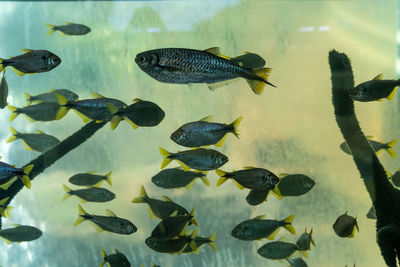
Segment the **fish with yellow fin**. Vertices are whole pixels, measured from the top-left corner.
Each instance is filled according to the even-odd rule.
[[[176,254],[180,255],[184,251],[189,244],[194,252],[198,250],[195,242],[195,238],[198,232],[198,229],[194,229],[190,235],[184,234],[186,235],[180,235],[176,238],[172,239],[162,239],[156,238],[151,236],[145,240],[146,245],[153,250],[157,252],[163,253]]]
[[[191,224],[198,226],[198,224],[194,217],[194,208],[189,214],[182,215],[178,215],[178,211],[174,211],[168,218],[162,220],[154,229],[151,234],[152,237],[160,239],[171,239],[179,235],[183,232],[185,232],[186,227]]]
[[[0,200],[0,216],[4,217],[5,218],[10,217],[10,212],[13,208],[14,207],[8,206],[6,208],[6,204],[9,198],[10,197],[6,197],[6,198]]]
[[[77,94],[67,89],[49,89],[48,92],[40,94],[33,96],[25,92],[24,94],[28,105],[32,103],[40,103],[44,102],[49,103],[58,103],[58,101],[56,97],[56,93],[57,94],[61,95],[67,99],[67,101],[76,101],[79,97]]]
[[[375,152],[377,154],[379,154],[382,150],[386,150],[389,155],[393,158],[397,157],[393,149],[394,145],[398,142],[397,141],[396,139],[391,141],[387,143],[378,142],[378,141],[371,140],[372,136],[367,136],[368,141],[372,148]],[[340,146],[341,150],[347,154],[351,155],[351,152],[346,142],[343,142]]]
[[[345,214],[340,215],[337,219],[333,225],[334,232],[340,237],[345,238],[353,238],[355,233],[355,230],[359,231],[359,228],[356,217],[349,216],[346,210]]]
[[[38,130],[37,133],[20,133],[17,131],[12,127],[10,127],[10,131],[13,135],[11,137],[7,139],[7,143],[13,142],[14,141],[18,139],[22,140],[22,141],[24,145],[27,150],[33,150],[39,152],[43,152],[47,151],[55,146],[61,142],[55,137],[44,133]]]
[[[222,146],[225,140],[228,133],[232,133],[234,135],[238,138],[238,132],[237,128],[242,120],[242,117],[237,118],[236,120],[229,124],[225,124],[221,123],[211,122],[213,116],[208,116],[198,121],[186,123],[173,132],[170,137],[174,142],[180,145],[187,147],[198,147],[203,146],[214,145],[218,147]]]
[[[136,55],[135,61],[140,68],[147,74],[158,81],[166,83],[179,84],[207,83],[210,90],[214,90],[238,78],[243,78],[247,81],[254,93],[261,94],[266,84],[276,87],[267,80],[272,68],[255,67],[246,60],[246,54],[236,58],[230,58],[222,54],[217,46],[204,50],[200,50],[180,48],[165,48],[146,51]]]
[[[19,178],[27,188],[31,188],[31,182],[29,176],[29,175],[32,170],[34,166],[33,165],[29,165],[22,168],[18,168],[14,165],[10,165],[6,163],[0,161],[0,184],[1,184],[0,188],[3,188],[3,185],[6,184],[15,176],[19,177]]]
[[[94,172],[82,173],[80,173],[76,174],[69,178],[69,182],[72,184],[79,186],[87,186],[89,187],[94,186],[98,186],[105,181],[111,186],[112,186],[112,182],[111,177],[112,172],[110,170],[110,172],[104,175],[95,174]]]
[[[8,245],[14,242],[18,243],[21,242],[26,242],[35,240],[41,237],[42,233],[38,228],[32,226],[22,225],[14,225],[14,228],[2,229],[0,231],[0,238],[4,239],[4,240]]]
[[[59,120],[65,116],[66,112],[65,113],[58,103],[38,103],[40,104],[32,105],[20,108],[8,105],[7,107],[12,113],[10,117],[10,121],[13,121],[18,115],[22,114],[26,115],[31,122],[40,121],[50,121]]]
[[[69,188],[64,184],[63,183],[63,188],[65,192],[63,199],[64,200],[70,197],[71,196],[76,196],[82,200],[82,202],[107,202],[112,200],[115,198],[115,194],[108,190],[104,188],[102,188],[92,187],[87,189],[83,189],[73,190]]]
[[[312,244],[315,248],[316,246],[315,242],[312,236],[313,232],[313,228],[311,228],[310,233],[309,231],[308,233],[306,228],[305,231],[298,239],[296,243],[300,250],[311,250],[311,246]]]
[[[296,251],[300,252],[303,256],[308,257],[308,254],[306,250],[303,250],[298,247],[297,244],[281,241],[274,241],[264,245],[257,250],[257,253],[263,257],[268,259],[275,260],[279,260],[286,259],[293,255]]]
[[[46,25],[49,29],[49,30],[46,35],[48,36],[55,32],[55,31],[59,31],[63,35],[72,35],[76,36],[80,35],[84,35],[88,34],[91,30],[88,26],[81,24],[74,23],[70,22],[66,22],[64,25],[60,25],[56,26],[51,24],[46,23]]]
[[[125,255],[116,249],[114,254],[109,254],[107,255],[103,249],[101,251],[103,260],[101,264],[100,263],[100,267],[103,267],[105,263],[109,263],[107,264],[111,267],[130,267],[131,265],[129,261]]]
[[[168,189],[175,188],[185,188],[189,190],[192,186],[197,178],[203,181],[206,186],[209,186],[209,181],[205,173],[201,172],[184,171],[183,169],[179,168],[172,168],[170,169],[164,169],[154,176],[151,179],[154,184],[160,187]]]
[[[396,87],[400,85],[400,80],[383,80],[383,74],[379,74],[371,80],[360,84],[350,90],[349,94],[352,99],[356,101],[364,102],[375,101],[379,101],[384,98],[389,99],[387,100],[392,100],[396,91]]]
[[[216,236],[216,232],[213,233],[213,234],[208,237],[202,236],[196,236],[194,240],[195,243],[197,248],[195,252],[192,248],[193,247],[187,246],[183,251],[183,253],[187,253],[198,252],[204,245],[208,245],[215,253],[216,251],[216,247],[215,242]]]
[[[0,72],[4,70],[7,67],[11,67],[11,69],[19,75],[22,76],[26,74],[31,74],[45,72],[52,70],[60,64],[61,60],[58,56],[51,52],[46,50],[21,49],[24,54],[13,57],[10,57],[10,59],[4,59],[0,58]]]

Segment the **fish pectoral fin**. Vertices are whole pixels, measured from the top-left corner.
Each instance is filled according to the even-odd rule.
[[[89,122],[91,119],[84,115],[80,112],[76,110],[73,111],[83,120],[84,124],[85,123]]]
[[[153,219],[157,219],[157,215],[156,217],[152,210],[150,206],[147,206],[150,218]]]
[[[16,74],[20,76],[24,76],[26,74],[22,72],[11,66],[11,70],[16,73]]]
[[[266,238],[270,240],[274,240],[276,236],[279,231],[280,228],[277,228],[272,234],[267,237]]]
[[[111,217],[117,217],[115,213],[108,209],[106,209],[106,214]]]
[[[101,98],[106,98],[106,97],[102,95],[95,92],[92,92],[92,97],[96,99]]]
[[[0,238],[4,240],[5,241],[7,245],[11,245],[13,243],[11,241],[5,238],[0,236]]]

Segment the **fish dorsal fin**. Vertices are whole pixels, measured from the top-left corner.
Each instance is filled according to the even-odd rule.
[[[288,173],[280,173],[279,176],[279,178],[283,178],[289,175]]]
[[[173,202],[170,198],[164,195],[163,197],[162,195],[162,199],[167,202]]]
[[[65,22],[66,25],[74,24],[75,23],[69,22]]]
[[[266,215],[261,215],[257,216],[251,219],[254,220],[260,220],[265,219]]]
[[[207,122],[211,122],[213,120],[213,116],[211,115],[209,116],[207,116],[201,119],[200,120],[200,121]]]
[[[115,253],[121,253],[116,249],[115,249]]]
[[[117,217],[116,214],[111,211],[112,210],[106,209],[106,214],[111,217]]]
[[[46,134],[44,132],[40,130],[36,130],[36,133],[39,134]]]
[[[250,169],[254,169],[256,167],[250,166],[245,166],[244,169],[246,170]]]
[[[12,224],[13,227],[20,227],[22,225],[16,224]]]
[[[209,53],[213,54],[217,56],[220,56],[221,55],[220,48],[218,47],[213,47],[203,50]]]
[[[32,49],[21,49],[19,50],[23,53],[27,53],[32,51]]]
[[[373,78],[372,80],[382,80],[383,78],[383,74],[382,73],[378,75]]]
[[[139,103],[137,102],[143,101],[139,98],[137,98],[133,99],[134,104],[135,103]]]
[[[102,95],[95,92],[93,92],[92,95],[92,97],[97,99],[98,98],[106,98],[106,97]]]

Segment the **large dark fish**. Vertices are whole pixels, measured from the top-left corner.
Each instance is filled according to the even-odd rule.
[[[400,85],[400,80],[383,80],[383,74],[379,74],[379,75],[375,77],[371,80],[360,84],[353,88],[349,93],[350,97],[354,100],[363,102],[376,101],[385,98],[392,100],[396,91],[395,88]]]
[[[333,228],[336,234],[340,237],[344,238],[348,237],[349,238],[353,238],[355,233],[355,230],[359,231],[358,223],[357,222],[357,218],[352,217],[348,215],[347,214],[347,210],[345,214],[339,216],[333,225]]]
[[[29,165],[23,168],[17,168],[14,166],[0,161],[0,184],[3,185],[3,184],[8,182],[12,177],[17,176],[18,176],[23,183],[27,188],[31,188],[31,183],[30,181],[29,174],[34,166],[33,165]],[[2,187],[1,185],[0,188]]]
[[[86,189],[72,190],[65,185],[63,183],[63,188],[66,193],[63,198],[63,200],[64,200],[73,195],[77,196],[78,197],[84,202],[88,201],[89,202],[107,202],[112,200],[115,198],[115,194],[108,190],[107,189],[94,187]]]
[[[279,185],[278,183],[278,188],[280,193],[282,197],[289,196],[299,196],[305,194],[311,190],[315,184],[314,180],[313,180],[307,176],[302,174],[284,174],[286,175],[281,175]]]
[[[131,125],[133,129],[137,129],[139,127],[152,127],[157,125],[163,120],[165,116],[165,112],[156,104],[150,101],[147,101],[138,98],[134,99],[134,103],[122,109],[119,109],[115,106],[109,103],[106,104],[112,114],[111,125],[111,129],[114,130],[118,125],[120,121],[124,119]]]
[[[41,237],[42,233],[39,229],[31,226],[21,225],[16,225],[15,228],[12,228],[0,230],[0,237],[4,239],[7,244],[10,244],[14,242],[23,242],[32,241],[37,239]]]
[[[197,251],[196,243],[194,241],[198,231],[198,229],[196,229],[189,235],[184,235],[174,239],[160,239],[152,237],[152,236],[146,239],[145,242],[147,246],[155,251],[163,253],[178,254],[180,254],[185,250],[186,246],[190,245],[192,247],[193,251]]]
[[[78,24],[69,22],[66,22],[65,25],[61,25],[57,26],[46,23],[46,25],[49,29],[48,33],[47,31],[47,37],[56,31],[60,31],[63,35],[83,35],[87,34],[92,30],[87,26],[82,24]]]
[[[61,59],[56,55],[49,51],[45,50],[41,50],[21,49],[24,54],[6,59],[0,59],[0,72],[9,66],[13,68],[11,69],[19,75],[22,76],[28,73],[31,74],[45,72],[52,70],[56,67],[61,63]]]
[[[154,176],[151,179],[153,183],[160,187],[168,189],[175,188],[181,188],[185,187],[189,190],[191,188],[197,178],[201,179],[208,187],[209,183],[208,179],[204,173],[200,172],[185,171],[180,168],[173,168],[171,169],[164,169]]]
[[[174,211],[178,211],[178,215],[183,215],[188,214],[187,210],[181,206],[175,203],[169,198],[166,196],[162,196],[163,200],[159,200],[152,198],[149,197],[146,192],[144,186],[142,186],[140,192],[140,196],[135,198],[130,202],[135,203],[144,203],[148,204],[148,208],[150,216],[150,218],[154,219],[155,218],[165,219],[169,217]]]
[[[191,169],[201,170],[205,171],[212,170],[216,169],[228,162],[228,157],[221,153],[215,150],[211,149],[206,149],[202,148],[190,150],[183,151],[175,153],[171,153],[160,147],[159,150],[164,159],[161,165],[161,169],[167,166],[172,160],[176,160],[182,166],[185,171]]]
[[[28,93],[24,93],[26,100],[29,106],[32,103],[39,103],[43,102],[52,103],[58,103],[58,101],[55,94],[59,94],[66,98],[68,102],[76,101],[79,97],[78,95],[71,91],[67,89],[52,89],[48,91],[48,92],[34,96],[30,96]]]
[[[80,173],[76,174],[69,178],[69,182],[72,184],[80,186],[99,186],[102,182],[106,181],[110,186],[112,185],[111,176],[112,172],[110,170],[110,172],[104,175],[98,175],[92,172],[86,173]]]
[[[271,190],[275,189],[279,181],[279,179],[276,175],[269,171],[265,169],[261,168],[249,167],[245,167],[244,170],[230,172],[225,172],[220,170],[216,170],[216,174],[220,177],[216,185],[219,186],[229,179],[234,180],[236,185],[241,189],[246,188],[258,190]]]
[[[103,267],[105,263],[108,263],[110,267],[130,267],[131,265],[129,261],[126,256],[122,253],[115,249],[115,252],[116,253],[107,255],[103,249],[101,250],[102,254],[103,260],[100,266],[101,267]]]
[[[232,80],[238,78],[245,78],[255,94],[262,94],[265,84],[273,85],[268,81],[268,77],[271,70],[270,68],[249,68],[244,64],[245,60],[241,60],[231,59],[221,54],[218,48],[214,47],[206,50],[200,50],[177,48],[168,48],[152,50],[140,53],[136,55],[135,61],[142,70],[149,75],[160,82],[178,84],[207,83],[211,91],[221,86],[228,80]]]
[[[138,228],[134,224],[127,220],[122,218],[117,217],[113,212],[107,209],[106,212],[108,216],[91,215],[86,212],[80,205],[78,205],[79,211],[79,216],[74,225],[75,227],[84,221],[88,220],[94,223],[96,228],[97,232],[107,231],[120,234],[129,235],[136,232]]]
[[[206,245],[206,244],[212,248],[215,253],[216,251],[215,240],[216,236],[216,232],[215,232],[210,236],[208,237],[196,236],[194,240],[198,251],[200,250],[202,246]],[[189,246],[187,246],[183,252],[183,253],[187,253],[196,252]]]
[[[10,131],[13,135],[11,137],[7,139],[7,143],[13,142],[14,141],[18,139],[21,139],[24,145],[27,150],[33,150],[39,152],[43,152],[47,151],[52,148],[60,142],[56,137],[49,135],[46,134],[40,131],[36,131],[38,132],[34,134],[32,133],[20,133],[17,131],[12,127],[10,127]]]
[[[393,147],[397,142],[397,140],[392,140],[391,142],[387,143],[383,143],[371,140],[367,137],[368,139],[368,141],[372,147],[372,148],[377,154],[381,152],[382,150],[386,150],[392,158],[395,158],[396,157]],[[351,152],[346,142],[343,142],[340,146],[341,150],[347,154],[351,155]]]
[[[262,215],[251,219],[243,221],[239,224],[231,231],[231,235],[241,240],[251,241],[254,240],[260,240],[263,238],[274,240],[275,236],[279,231],[280,227],[284,227],[288,231],[293,234],[295,234],[295,230],[291,224],[294,218],[294,214],[280,221],[276,220],[268,220],[264,219],[266,215]]]
[[[188,147],[197,147],[211,145],[216,145],[217,147],[221,147],[225,140],[228,133],[231,133],[237,137],[238,137],[237,128],[241,121],[242,117],[237,118],[235,121],[229,124],[226,124],[211,122],[212,116],[208,116],[198,121],[186,123],[171,134],[170,138],[176,143],[183,146]]]
[[[58,103],[39,103],[39,104],[27,106],[22,108],[18,108],[8,105],[8,108],[12,113],[10,117],[10,121],[13,121],[18,115],[23,114],[27,116],[29,120],[33,122],[36,121],[49,121],[58,120],[62,118],[65,114]]]
[[[160,239],[171,239],[181,234],[182,235],[188,225],[193,223],[194,225],[198,226],[197,222],[194,218],[194,210],[193,208],[190,214],[181,215],[177,215],[179,211],[176,211],[167,218],[161,221],[154,229],[151,234],[152,237]]]
[[[308,253],[306,251],[302,250],[299,249],[296,244],[294,244],[286,242],[279,241],[275,241],[266,244],[259,248],[257,251],[258,254],[268,259],[277,260],[289,258],[294,252],[298,251],[304,255],[306,257],[308,257]]]
[[[9,104],[7,103],[8,91],[8,85],[6,81],[3,72],[3,75],[0,84],[0,109],[6,108],[5,107]]]
[[[60,112],[57,116],[63,116],[67,113],[69,109],[74,109],[75,112],[82,118],[85,123],[91,120],[95,120],[96,122],[111,121],[112,115],[108,108],[106,104],[109,103],[121,109],[127,106],[126,104],[119,100],[111,98],[107,98],[94,92],[93,94],[94,99],[89,99],[69,102],[66,98],[60,95],[56,94],[57,100],[58,98],[58,103],[61,107]]]

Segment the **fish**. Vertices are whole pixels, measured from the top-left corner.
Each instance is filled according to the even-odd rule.
[[[174,211],[168,218],[162,220],[154,229],[151,234],[151,237],[161,239],[171,239],[179,235],[184,235],[187,226],[192,223],[198,227],[198,222],[194,219],[194,208],[189,214],[182,215],[178,215],[178,211]]]
[[[93,172],[84,173],[80,173],[76,174],[69,178],[69,182],[72,184],[79,186],[89,186],[87,187],[95,186],[99,186],[105,181],[111,186],[112,186],[112,182],[111,177],[112,172],[110,170],[110,172],[104,175],[100,175],[96,174]]]
[[[291,265],[288,267],[306,267],[308,266],[306,262],[303,259],[295,257],[290,257],[292,258],[287,258],[286,261]]]
[[[383,74],[379,74],[371,80],[362,83],[350,90],[349,95],[353,100],[363,102],[375,101],[379,101],[384,98],[389,99],[387,100],[392,100],[396,91],[396,87],[400,85],[400,80],[383,80]]]
[[[225,172],[218,169],[214,172],[220,177],[217,182],[217,186],[219,186],[229,179],[232,179],[237,186],[241,189],[245,188],[257,190],[269,190],[278,196],[281,195],[280,194],[276,186],[279,182],[279,178],[274,174],[268,170],[262,168],[258,168],[249,166],[244,168],[244,170],[230,172]]]
[[[282,227],[292,234],[296,233],[292,225],[294,215],[290,215],[290,216],[282,220],[270,220],[264,219],[266,215],[261,215],[248,220],[246,220],[240,223],[231,231],[231,235],[236,238],[242,240],[248,241],[257,240],[261,240],[265,238],[273,240],[280,229]]]
[[[105,263],[108,263],[110,267],[130,267],[131,265],[129,261],[125,255],[117,250],[116,248],[115,251],[115,252],[116,253],[107,255],[103,249],[101,251],[103,260],[101,264],[100,263],[100,267],[103,267]]]
[[[201,148],[183,151],[175,153],[171,153],[160,147],[159,150],[164,159],[161,165],[161,169],[167,166],[172,160],[176,160],[184,168],[182,169],[186,171],[192,168],[193,169],[205,171],[217,169],[223,165],[229,160],[227,156],[215,150],[211,149],[207,149]]]
[[[6,208],[6,204],[9,198],[10,197],[6,197],[6,198],[0,200],[0,215],[5,218],[10,218],[10,211],[14,208],[11,206],[7,206]]]
[[[355,233],[355,230],[359,231],[359,227],[357,222],[357,218],[352,217],[348,215],[346,210],[345,214],[339,216],[333,225],[334,232],[340,237],[344,238],[348,237],[349,238],[353,238]]]
[[[181,188],[185,187],[189,190],[192,186],[198,177],[205,185],[209,186],[209,181],[205,173],[199,172],[185,171],[180,168],[172,168],[170,169],[165,169],[161,171],[150,179],[154,184],[158,186],[166,189],[177,188]]]
[[[49,150],[61,142],[55,137],[44,133],[44,132],[37,130],[36,133],[20,133],[12,127],[10,127],[10,131],[12,135],[12,136],[8,138],[6,142],[9,143],[14,141],[18,139],[22,140],[22,141],[24,145],[27,150],[33,150],[39,152],[44,152]]]
[[[97,231],[100,232],[106,231],[115,233],[120,234],[129,235],[137,231],[137,227],[131,222],[125,219],[117,217],[113,212],[107,209],[105,213],[109,216],[90,215],[79,205],[78,205],[79,212],[79,216],[74,225],[75,227],[81,223],[86,220],[93,222],[95,226]]]
[[[57,100],[58,98],[58,103],[61,107],[59,116],[63,116],[67,113],[69,109],[73,109],[82,119],[85,123],[89,121],[94,120],[97,122],[110,121],[112,117],[111,113],[105,103],[110,103],[119,108],[123,108],[126,107],[126,104],[119,100],[111,98],[107,98],[97,93],[92,93],[94,99],[88,99],[69,102],[66,98],[61,95],[56,94]]]
[[[234,135],[239,138],[238,130],[237,129],[239,125],[242,120],[242,116],[238,118],[230,124],[226,124],[211,122],[213,116],[208,116],[198,121],[186,123],[173,132],[170,137],[173,141],[179,145],[187,147],[198,147],[203,146],[214,145],[221,148],[229,132]]]
[[[135,198],[130,202],[135,203],[146,203],[148,206],[148,210],[151,218],[153,219],[158,218],[163,220],[169,217],[174,211],[178,211],[178,215],[184,215],[189,213],[185,208],[173,202],[169,197],[165,196],[162,197],[163,200],[159,200],[149,197],[146,192],[144,186],[141,185],[140,196]]]
[[[243,64],[244,60],[238,61],[234,58],[230,58],[221,54],[219,48],[215,47],[204,50],[200,50],[180,48],[165,48],[146,51],[136,55],[135,61],[142,71],[158,81],[165,83],[180,84],[207,83],[210,90],[215,90],[225,84],[230,80],[234,80],[238,78],[243,78],[247,81],[254,93],[261,94],[266,84],[277,87],[268,81],[268,79],[271,68],[249,68]]]
[[[44,102],[51,103],[58,103],[56,96],[57,93],[67,99],[68,102],[70,102],[78,100],[79,96],[75,93],[67,89],[49,89],[48,92],[32,96],[25,92],[24,94],[26,99],[27,103],[28,106],[33,103],[40,103]]]
[[[116,198],[115,194],[108,190],[107,189],[94,187],[86,189],[72,190],[69,188],[64,184],[63,183],[63,188],[66,193],[65,194],[63,198],[63,200],[65,200],[71,196],[74,195],[78,197],[84,202],[88,201],[89,202],[107,202],[112,200]]]
[[[5,107],[9,104],[7,103],[8,91],[8,85],[5,78],[4,73],[3,71],[3,75],[2,78],[0,82],[0,109],[6,108]]]
[[[302,174],[283,174],[281,175],[280,176],[280,181],[277,187],[278,187],[280,193],[282,197],[293,196],[300,196],[307,193],[312,189],[316,182],[307,176]]]
[[[29,190],[31,187],[31,182],[29,176],[29,175],[32,170],[34,166],[35,165],[28,165],[22,168],[18,168],[14,165],[10,165],[6,163],[0,161],[0,184],[2,184],[2,186],[0,186],[0,188],[4,189],[3,184],[11,180],[16,175]]]
[[[391,157],[394,158],[396,157],[393,147],[397,142],[397,140],[392,140],[391,142],[387,143],[383,143],[371,140],[370,141],[371,136],[367,137],[369,142],[376,154],[379,154],[382,150],[386,150]],[[346,143],[347,142],[343,142],[340,146],[343,152],[347,153],[347,154],[351,155],[351,152]]]
[[[316,247],[315,242],[312,237],[313,232],[313,228],[311,228],[310,232],[307,232],[307,228],[305,231],[298,239],[296,243],[299,249],[304,251],[307,250],[311,250],[311,244],[315,247]]]
[[[119,124],[121,120],[125,120],[131,125],[133,129],[137,129],[139,127],[153,127],[158,125],[165,117],[165,112],[155,103],[150,101],[142,100],[136,97],[133,101],[134,103],[122,109],[119,108],[110,103],[106,103],[107,106],[112,115],[111,123],[111,129],[114,130]]]
[[[11,67],[12,70],[20,76],[27,74],[32,74],[45,72],[50,71],[56,67],[61,63],[61,59],[53,53],[47,50],[40,50],[24,49],[20,49],[23,54],[14,57],[10,57],[10,59],[4,59],[0,58],[0,73],[7,67]]]
[[[40,121],[50,121],[59,120],[64,117],[66,113],[64,113],[59,104],[55,103],[39,103],[39,104],[27,106],[22,108],[18,108],[13,106],[8,105],[7,107],[12,113],[10,117],[10,121],[13,121],[18,115],[22,114],[26,115],[31,122]]]
[[[304,255],[305,257],[309,257],[307,251],[300,250],[297,246],[298,245],[287,242],[279,241],[274,241],[264,245],[257,250],[257,253],[263,257],[268,259],[277,260],[289,258],[292,254],[298,251]]]
[[[55,32],[55,31],[59,31],[62,35],[71,35],[75,36],[80,35],[84,35],[88,34],[91,30],[88,26],[82,24],[78,24],[70,22],[66,22],[65,25],[61,25],[57,26],[50,24],[46,23],[46,25],[49,29],[46,35],[48,36]]]
[[[207,244],[210,248],[212,248],[215,253],[216,251],[215,241],[216,237],[216,232],[214,232],[211,236],[207,237],[204,237],[196,236],[194,240],[195,243],[197,248],[197,251],[199,251],[202,247],[203,246]],[[190,246],[186,246],[186,247],[183,251],[183,253],[190,253],[195,252]]]
[[[375,210],[373,206],[371,206],[371,207],[367,214],[366,215],[367,218],[370,219],[374,219],[378,218],[376,216]]]
[[[171,239],[161,239],[155,238],[151,236],[146,239],[145,242],[148,247],[157,252],[163,253],[176,254],[180,255],[185,249],[188,245],[191,246],[193,251],[197,251],[198,248],[196,246],[195,239],[196,235],[197,237],[198,229],[196,229],[189,235],[184,235],[177,237],[179,238]]]
[[[269,190],[260,190],[252,189],[252,191],[251,189],[246,197],[246,201],[249,202],[247,203],[254,206],[258,205],[267,200],[267,198],[269,194]]]
[[[26,242],[35,240],[41,237],[42,236],[42,232],[37,228],[32,226],[24,225],[14,225],[14,228],[12,228],[4,229],[0,230],[0,237],[9,245],[14,242],[18,243],[21,242]]]

